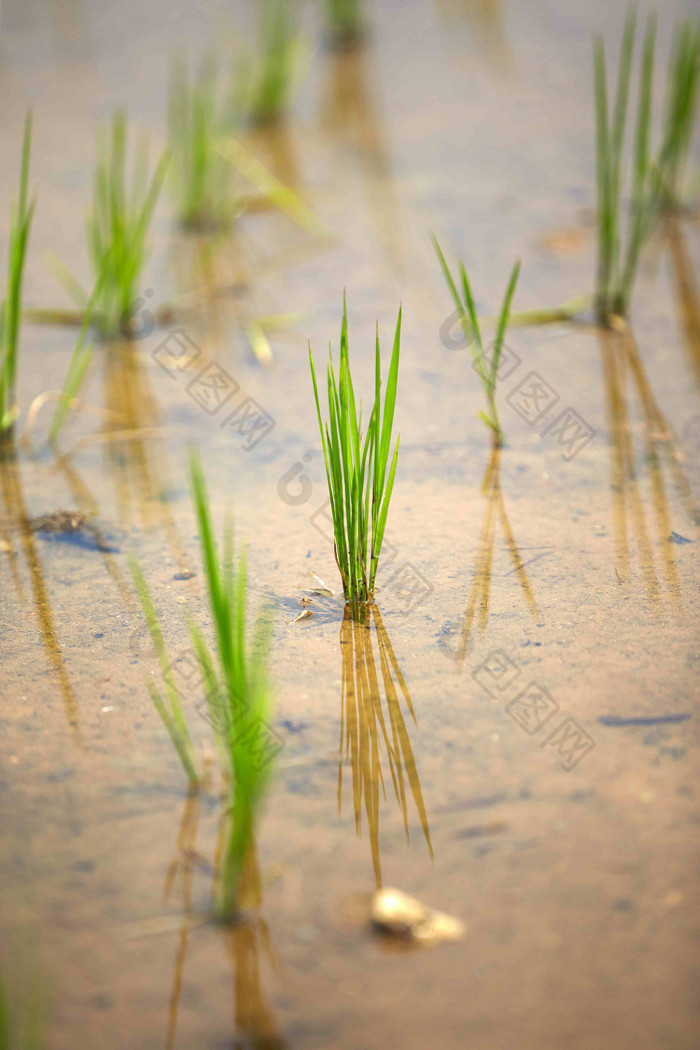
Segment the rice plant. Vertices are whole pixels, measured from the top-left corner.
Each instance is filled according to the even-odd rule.
[[[168,105],[168,127],[171,162],[170,174],[178,220],[186,228],[219,230],[228,228],[234,220],[240,207],[240,201],[233,188],[234,176],[231,166],[221,154],[219,138],[232,130],[236,123],[236,107],[232,103],[232,93],[221,81],[216,60],[211,55],[202,64],[197,74],[190,78],[186,61],[177,58],[171,63]]]
[[[269,722],[273,713],[273,699],[268,677],[269,625],[264,615],[257,618],[252,638],[246,639],[247,605],[247,564],[244,549],[234,565],[233,533],[230,521],[224,523],[221,554],[217,550],[205,481],[199,456],[193,452],[190,459],[193,499],[199,527],[202,557],[218,653],[215,659],[201,632],[190,622],[190,633],[199,661],[206,690],[228,759],[227,778],[230,784],[226,840],[221,861],[218,904],[221,917],[229,917],[234,913],[239,878],[250,847],[257,814],[269,783],[273,763],[263,756]]]
[[[631,189],[626,228],[623,232],[622,203],[624,182],[623,157],[636,24],[635,16],[631,11],[627,18],[621,42],[619,68],[612,113],[609,108],[605,52],[602,38],[597,37],[594,44],[595,102],[596,117],[598,256],[596,300],[596,312],[601,323],[608,325],[614,315],[626,316],[641,249],[652,229],[661,197],[664,163],[663,155],[655,164],[651,158],[650,135],[656,25],[653,17],[648,20],[644,39],[639,76],[639,91]]]
[[[29,236],[36,200],[30,201],[28,195],[32,125],[32,116],[30,111],[25,118],[19,186],[19,201],[11,210],[10,236],[6,293],[0,308],[0,438],[10,432],[18,412],[15,402],[15,389],[19,348],[19,338],[22,307],[22,286]]]
[[[157,162],[153,173],[149,179],[149,139],[143,135],[137,143],[130,180],[127,173],[127,120],[124,111],[118,110],[113,117],[111,134],[98,136],[97,159],[93,185],[93,201],[86,218],[88,247],[94,274],[94,286],[101,285],[95,304],[95,321],[105,339],[128,333],[128,321],[130,309],[139,290],[143,271],[149,255],[148,235],[153,214],[163,182],[169,158],[168,152],[163,152]],[[80,308],[85,308],[90,298],[76,279],[63,267],[55,266],[57,275]]]
[[[358,417],[350,368],[346,304],[344,298],[340,345],[340,368],[337,378],[331,354],[327,370],[329,419],[324,423],[321,414],[315,367],[310,347],[309,352],[314,394],[324,456],[334,530],[334,553],[342,580],[345,599],[350,602],[367,603],[373,600],[376,576],[397,464],[399,440],[397,436],[393,457],[389,461],[398,376],[402,314],[399,310],[383,408],[381,404],[381,370],[379,336],[377,327],[375,358],[375,388],[374,401],[364,438],[362,434],[362,405]]]
[[[331,41],[334,46],[340,49],[354,47],[363,37],[365,28],[363,16],[363,0],[325,0],[326,13],[331,35]]]
[[[698,99],[700,91],[700,22],[687,19],[682,22],[675,31],[667,73],[664,136],[660,162],[662,167],[664,208],[672,208],[681,205],[683,198],[683,181],[689,152],[697,123]]]
[[[55,442],[81,386],[91,360],[94,347],[91,337],[94,318],[95,304],[100,295],[105,277],[105,267],[98,276],[92,295],[85,309],[77,340],[61,390],[49,433],[49,442]]]
[[[471,287],[464,264],[460,262],[459,267],[462,295],[459,291],[437,239],[433,236],[433,243],[444,275],[472,353],[475,367],[486,396],[487,412],[479,411],[479,416],[492,431],[495,444],[500,447],[503,442],[503,433],[499,419],[496,401],[496,390],[498,378],[498,370],[509,320],[511,304],[520,271],[520,260],[516,260],[512,269],[498,318],[494,342],[485,350]]]
[[[240,77],[247,82],[247,113],[252,123],[263,124],[272,123],[284,115],[288,107],[298,71],[302,52],[301,38],[298,32],[295,5],[291,0],[263,0],[259,23],[258,46],[255,55],[240,65]]]

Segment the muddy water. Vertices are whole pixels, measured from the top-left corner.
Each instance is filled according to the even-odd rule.
[[[431,229],[468,264],[484,314],[496,309],[513,257],[524,258],[516,307],[556,303],[589,291],[594,265],[590,33],[600,27],[615,39],[624,5],[412,2],[376,5],[372,44],[358,55],[326,53],[314,10],[306,10],[310,65],[287,129],[250,140],[258,156],[300,191],[333,236],[313,237],[269,211],[248,216],[231,242],[214,248],[174,233],[167,199],[157,213],[146,305],[187,304],[177,322],[96,354],[80,413],[72,418],[54,455],[44,443],[52,408],[42,406],[24,444],[0,463],[2,687],[0,965],[18,1009],[40,982],[46,1045],[55,1048],[282,1046],[305,1048],[593,1046],[692,1047],[697,1023],[698,503],[700,499],[700,233],[694,220],[661,230],[645,255],[634,302],[632,333],[603,335],[591,326],[512,329],[500,404],[508,445],[496,455],[478,418],[480,392],[465,350],[446,349],[438,333],[450,309],[427,237]],[[278,769],[243,890],[248,922],[228,931],[207,923],[222,812],[215,796],[188,797],[182,771],[143,685],[155,665],[128,578],[126,553],[138,553],[175,655],[187,660],[185,608],[208,626],[184,456],[191,443],[201,447],[216,516],[233,506],[239,536],[249,538],[253,602],[273,607]],[[61,305],[61,292],[41,258],[54,251],[87,276],[81,210],[89,187],[93,123],[120,101],[162,140],[166,59],[172,47],[198,50],[253,23],[249,7],[64,2],[54,10],[4,5],[0,57],[2,190],[11,188],[24,106],[35,108],[35,178],[41,193],[26,286],[31,305]],[[338,587],[327,535],[323,471],[307,377],[306,338],[318,353],[337,335],[342,289],[346,287],[358,384],[370,383],[375,319],[388,352],[399,302],[405,305],[398,417],[403,442],[376,605],[368,625],[347,620],[337,599],[316,599],[313,616],[291,627],[309,570]],[[392,951],[367,929],[367,899],[377,884],[395,885],[467,922],[465,939],[422,952]],[[33,397],[60,386],[74,337],[68,329],[25,327],[20,371],[21,435]],[[231,375],[231,402],[219,410],[191,380],[210,361]],[[269,315],[296,314],[269,337],[274,360],[262,367],[251,352],[251,321]],[[581,450],[562,445],[555,420],[572,408],[594,434]],[[92,526],[69,534],[32,528],[32,518],[79,509]],[[212,748],[195,687],[185,702],[198,747]],[[167,355],[175,329],[201,356],[179,369]],[[533,370],[546,400],[526,397]],[[243,404],[263,421],[250,432]],[[674,10],[664,9],[661,48]]]

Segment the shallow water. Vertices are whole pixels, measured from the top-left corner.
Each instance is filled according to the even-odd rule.
[[[139,1050],[156,1046],[419,1047],[693,1047],[697,1025],[698,526],[700,522],[700,233],[696,218],[659,231],[643,257],[628,336],[566,325],[510,330],[511,373],[499,386],[507,446],[495,455],[478,415],[481,393],[466,350],[448,350],[439,337],[450,307],[427,233],[466,261],[482,313],[496,310],[513,258],[524,258],[515,308],[558,303],[590,290],[594,264],[590,34],[599,28],[616,41],[625,5],[413,1],[373,5],[374,36],[363,53],[335,55],[324,50],[315,10],[306,8],[310,66],[286,130],[255,135],[250,148],[299,191],[333,236],[313,237],[270,211],[246,217],[234,241],[215,250],[174,230],[166,197],[157,212],[146,308],[185,298],[188,312],[133,344],[97,351],[82,397],[90,407],[69,420],[55,456],[44,444],[52,409],[45,405],[16,456],[0,461],[0,517],[2,684],[0,962],[5,983],[24,989],[40,974],[47,1047]],[[233,506],[238,536],[249,539],[253,601],[274,607],[277,770],[244,894],[249,922],[230,930],[207,923],[221,812],[215,797],[188,798],[182,771],[143,684],[155,667],[125,561],[137,552],[164,623],[171,654],[187,661],[186,607],[209,626],[186,476],[186,448],[200,446],[217,519]],[[40,193],[25,291],[30,305],[60,305],[62,292],[41,257],[54,251],[87,277],[82,212],[91,178],[93,124],[123,100],[134,122],[162,141],[167,57],[173,47],[198,50],[254,21],[249,6],[94,2],[3,9],[0,66],[3,200],[15,184],[16,143],[26,105],[35,106],[34,180]],[[312,617],[291,626],[310,569],[337,588],[306,352],[309,337],[319,360],[338,335],[342,288],[347,288],[352,352],[362,385],[370,382],[376,319],[387,356],[400,301],[405,320],[397,417],[402,446],[371,627],[346,621],[338,600],[316,600]],[[392,951],[368,929],[368,897],[377,884],[394,885],[467,922],[464,940],[422,951]],[[34,396],[60,387],[74,339],[71,329],[25,326],[20,370],[21,434]],[[179,372],[167,355],[174,329],[232,377],[229,404],[210,414],[194,363]],[[261,367],[247,337],[251,320],[269,314],[297,314],[270,339],[274,361]],[[30,519],[74,508],[91,517],[93,530],[60,535],[32,529]],[[556,419],[571,407],[595,433],[572,457],[557,436]],[[533,370],[549,391],[540,421],[521,386]],[[193,687],[186,710],[202,748],[212,739]],[[675,3],[664,7],[659,52],[665,56]]]

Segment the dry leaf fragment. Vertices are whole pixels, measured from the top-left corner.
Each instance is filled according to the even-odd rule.
[[[312,592],[322,594],[332,598],[334,593],[313,571],[309,570],[308,574],[315,582],[316,586],[312,588]]]

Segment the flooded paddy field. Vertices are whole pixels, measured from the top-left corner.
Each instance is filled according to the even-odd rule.
[[[96,343],[85,379],[56,442],[47,437],[78,329],[31,319],[31,310],[72,308],[50,259],[57,256],[87,288],[91,279],[83,216],[92,196],[95,130],[124,105],[131,133],[149,131],[153,155],[166,145],[168,64],[172,54],[228,53],[255,36],[256,4],[67,1],[55,6],[4,4],[0,24],[0,249],[4,268],[25,110],[34,110],[31,186],[38,194],[25,277],[14,435],[0,453],[0,980],[14,1030],[34,1018],[38,1046],[53,1050],[258,1047],[309,1050],[399,1047],[694,1048],[698,1034],[698,856],[700,448],[700,222],[693,206],[661,219],[643,246],[627,323],[604,328],[587,309],[571,321],[509,326],[497,391],[502,448],[479,417],[485,398],[429,236],[468,268],[480,317],[497,315],[513,259],[523,260],[512,310],[550,307],[593,292],[596,272],[596,159],[591,36],[602,32],[614,70],[625,4],[422,0],[366,3],[367,32],[355,46],[331,47],[322,4],[303,5],[298,82],[285,119],[240,131],[237,141],[304,205],[286,211],[263,200],[222,231],[179,229],[167,184],[157,201],[129,337]],[[227,809],[220,792],[216,741],[186,619],[215,637],[187,468],[190,448],[199,448],[217,534],[230,510],[237,543],[248,542],[248,604],[271,617],[270,672],[274,702],[263,755],[272,776],[246,851],[233,922],[215,918]],[[337,363],[344,290],[356,396],[370,413],[377,322],[386,371],[400,304],[403,322],[394,432],[402,437],[373,603],[353,617],[344,604],[308,357],[309,340],[321,377],[330,340]],[[137,558],[157,610],[204,783],[194,790],[146,686],[163,680],[128,562]],[[465,923],[462,937],[426,947],[379,933],[370,922],[372,894],[393,886]],[[673,26],[692,6],[673,2],[659,10],[657,105]]]

